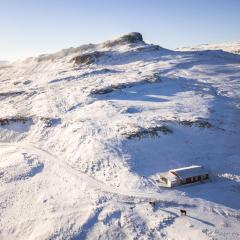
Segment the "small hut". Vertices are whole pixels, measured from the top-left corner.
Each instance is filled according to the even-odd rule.
[[[186,167],[170,170],[168,172],[160,174],[159,176],[159,180],[165,183],[169,187],[173,187],[181,185],[194,183],[197,182],[201,182],[206,180],[209,179],[209,172],[202,166],[194,165],[196,166],[192,166]]]

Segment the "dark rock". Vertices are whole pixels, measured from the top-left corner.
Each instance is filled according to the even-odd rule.
[[[186,120],[182,121],[178,121],[179,124],[186,126],[193,127],[191,126],[196,126],[202,128],[211,128],[212,126],[211,122],[210,124],[208,120],[204,119],[197,119],[199,120],[191,121]]]
[[[85,65],[89,65],[94,63],[97,62],[97,61],[100,57],[104,55],[104,52],[95,51],[95,52],[90,53],[86,53],[75,57],[71,59],[71,61],[78,65],[84,64]]]
[[[21,83],[20,81],[17,81],[12,84],[17,85]]]
[[[125,41],[131,43],[135,43],[139,41],[143,41],[143,37],[142,37],[141,33],[135,32],[134,32],[124,35],[118,39],[122,40],[120,41]]]
[[[32,121],[32,119],[28,117],[22,117],[21,116],[17,117],[3,118],[0,118],[0,125],[3,126],[11,124],[9,123],[14,123],[19,122],[23,124],[26,124],[27,121]]]
[[[103,44],[104,47],[111,47],[124,44],[131,43],[136,43],[143,42],[143,38],[141,34],[137,32],[134,32],[127,34],[120,37],[114,40],[108,41],[104,43]]]
[[[59,118],[55,118],[41,117],[40,120],[43,121],[46,127],[51,127],[57,125],[61,123],[61,119]]]
[[[150,83],[157,83],[162,82],[162,81],[161,77],[159,73],[155,73],[152,75],[146,76],[144,80],[145,82]]]
[[[31,83],[33,81],[29,80],[27,80],[22,83],[25,85],[27,85]]]
[[[136,52],[151,51],[157,51],[161,50],[161,47],[157,45],[144,45],[146,46],[141,46],[135,49],[134,51]]]
[[[91,91],[91,94],[105,94],[109,93],[113,91],[113,88],[109,87],[104,87],[106,88],[95,89]]]
[[[0,92],[0,97],[7,97],[16,96],[26,93],[23,91],[10,91],[8,92]]]
[[[123,135],[127,136],[125,137],[130,140],[130,139],[139,138],[139,139],[143,137],[158,137],[160,132],[164,134],[164,135],[169,134],[174,132],[168,127],[163,125],[162,126],[158,126],[146,128],[139,128],[139,129],[132,132],[130,132]]]

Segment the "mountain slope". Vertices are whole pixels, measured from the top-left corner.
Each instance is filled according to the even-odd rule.
[[[240,56],[220,51],[186,52],[168,50],[155,45],[145,44],[140,33],[132,33],[101,44],[91,44],[63,50],[54,54],[38,56],[0,68],[0,160],[0,239],[238,239],[240,235],[239,229],[240,153],[240,129],[239,125],[240,113]],[[168,189],[152,180],[157,173],[193,164],[201,164],[212,171],[211,183]],[[183,208],[187,210],[188,216],[180,217],[178,211]],[[149,201],[158,201],[154,209],[150,206]]]

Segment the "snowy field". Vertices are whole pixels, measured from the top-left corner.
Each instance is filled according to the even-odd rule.
[[[229,42],[214,44],[203,44],[191,47],[186,47],[178,48],[178,50],[185,51],[195,51],[212,50],[221,50],[227,52],[233,53],[236,54],[240,54],[240,41],[235,41],[237,42]]]
[[[143,42],[140,34],[134,33],[97,45],[91,44],[63,50],[54,54],[40,56],[9,64],[0,65],[0,239],[16,239],[20,240],[33,239],[143,239],[173,239],[177,240],[194,239],[224,239],[235,240],[240,239],[240,69],[240,55],[218,50],[205,51],[173,51]],[[172,169],[197,164],[204,165],[211,173],[211,181],[204,184],[187,185],[171,189],[157,183],[153,180],[156,174]],[[180,209],[187,210],[187,216],[180,216]],[[149,201],[156,201],[156,207],[151,207]]]

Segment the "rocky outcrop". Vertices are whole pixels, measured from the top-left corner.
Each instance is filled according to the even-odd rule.
[[[71,62],[75,62],[73,63],[79,65],[85,64],[83,65],[89,65],[97,62],[98,59],[105,54],[104,52],[94,51],[94,52],[82,54],[75,57],[71,59]]]
[[[143,44],[143,38],[141,34],[137,32],[134,32],[127,34],[120,37],[114,40],[107,41],[103,43],[103,47],[112,47],[118,45],[134,43],[137,43],[142,42]]]

